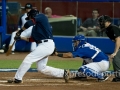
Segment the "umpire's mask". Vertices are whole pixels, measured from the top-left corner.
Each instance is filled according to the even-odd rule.
[[[111,17],[110,17],[106,15],[103,15],[98,18],[98,22],[100,26],[101,29],[104,29],[105,27],[105,22],[108,22],[106,21],[111,22],[112,21]]]

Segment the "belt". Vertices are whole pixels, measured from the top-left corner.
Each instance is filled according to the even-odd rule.
[[[44,39],[46,40],[42,40],[35,42],[38,44],[45,42],[48,42],[48,39]]]

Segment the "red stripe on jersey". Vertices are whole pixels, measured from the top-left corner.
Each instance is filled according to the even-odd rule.
[[[36,24],[35,20],[33,19],[31,19],[34,24]]]
[[[31,36],[29,39],[29,42],[34,42],[34,40]]]

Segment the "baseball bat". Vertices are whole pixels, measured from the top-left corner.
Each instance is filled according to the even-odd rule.
[[[11,52],[12,48],[16,41],[14,39],[14,41],[10,47],[9,48],[7,52],[6,51],[6,56],[9,56]]]

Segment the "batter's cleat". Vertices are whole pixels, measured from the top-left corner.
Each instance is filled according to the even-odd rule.
[[[103,82],[107,80],[109,80],[107,79],[111,76],[104,76],[104,78],[102,79],[98,79],[98,82]]]
[[[15,54],[14,50],[13,52],[12,50],[11,54]]]
[[[6,81],[9,83],[22,83],[22,80],[15,79],[11,79]]]
[[[70,76],[70,71],[68,70],[64,70],[64,77],[65,83],[68,83]]]

